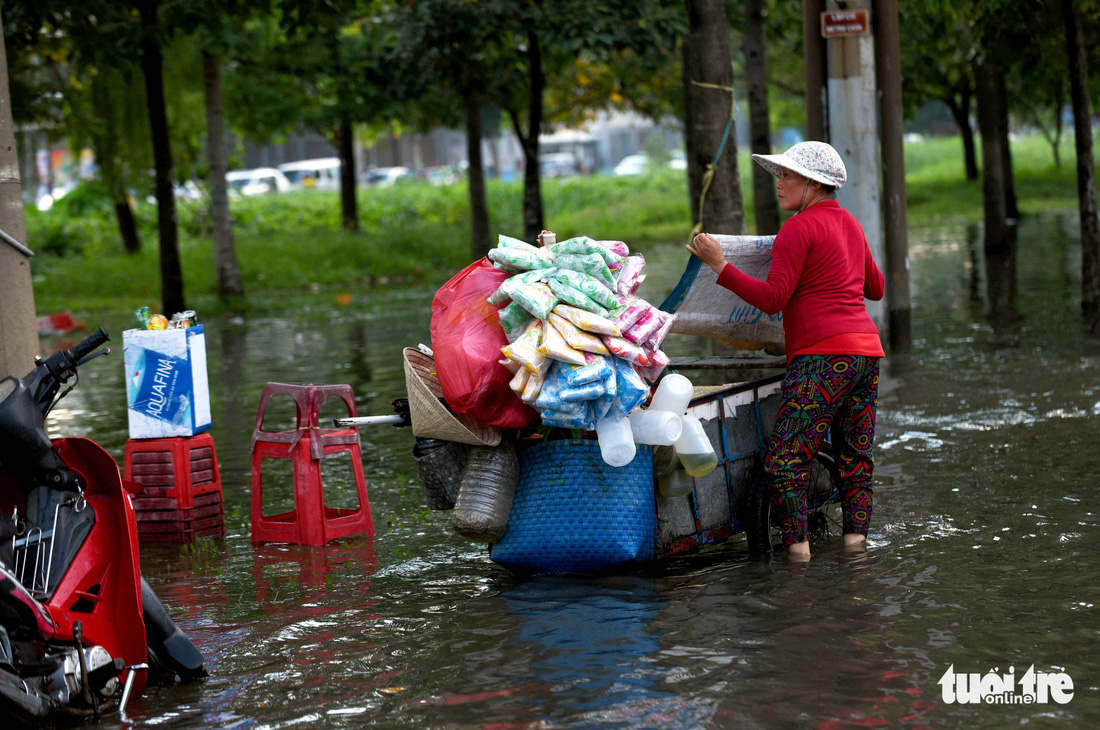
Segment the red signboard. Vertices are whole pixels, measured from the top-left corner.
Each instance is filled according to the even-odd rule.
[[[867,35],[870,31],[869,10],[843,10],[841,11],[826,11],[821,13],[821,29],[822,37],[827,38]]]

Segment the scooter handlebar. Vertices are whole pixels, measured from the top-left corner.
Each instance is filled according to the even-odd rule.
[[[71,351],[74,363],[78,363],[85,357],[90,354],[97,348],[110,340],[108,333],[101,326],[97,331],[71,349]]]

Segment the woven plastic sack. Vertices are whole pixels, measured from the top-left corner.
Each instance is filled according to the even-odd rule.
[[[671,326],[671,332],[688,335],[711,337],[745,349],[754,350],[763,349],[770,354],[782,354],[784,350],[784,337],[781,314],[769,315],[746,302],[732,292],[717,285],[717,275],[698,258],[691,256],[679,282],[661,305],[660,310],[676,313],[677,317]],[[771,251],[775,236],[735,236],[714,234],[715,238],[721,246],[727,260],[743,272],[758,279],[765,280],[771,265]]]
[[[443,396],[451,410],[458,414],[469,413],[488,425],[506,429],[521,428],[529,424],[537,414],[517,397],[509,386],[513,374],[499,362],[501,348],[509,343],[499,321],[498,306],[489,303],[487,299],[509,275],[493,267],[488,259],[483,258],[466,267],[438,290],[433,300],[430,330],[437,373],[443,392]]]
[[[623,467],[611,467],[603,461],[598,442],[575,439],[543,442],[525,450],[519,455],[520,477],[504,537],[490,548],[491,559],[511,571],[523,574],[554,573],[598,573],[631,566],[654,558],[657,526],[651,449],[639,445],[634,461]]]

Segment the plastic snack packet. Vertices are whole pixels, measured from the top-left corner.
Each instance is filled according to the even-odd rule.
[[[544,280],[556,272],[557,268],[537,269],[519,273],[505,280],[487,299],[491,304],[498,305],[502,304],[511,298],[510,290],[521,285],[537,283]]]
[[[649,303],[634,296],[625,297],[626,304],[621,311],[615,321],[621,330],[624,331],[635,323],[652,308]]]
[[[533,405],[538,397],[545,381],[545,375],[533,372],[529,376],[523,392],[520,396],[521,400],[528,405]]]
[[[630,253],[629,248],[625,242],[621,241],[601,240],[597,240],[596,243],[621,257],[627,257]]]
[[[565,304],[559,304],[554,307],[553,312],[569,321],[580,329],[589,332],[617,337],[621,337],[621,332],[616,324],[608,318]]]
[[[599,304],[584,293],[559,279],[555,278],[549,281],[550,289],[560,301],[601,316],[607,316],[608,312]]]
[[[615,286],[615,291],[622,295],[626,295],[633,294],[644,279],[642,272],[645,266],[645,261],[643,257],[637,254],[625,257],[622,267],[618,273],[618,279]]]
[[[668,313],[655,308],[654,313],[661,321],[660,325],[646,341],[645,346],[650,349],[654,350],[658,350],[662,344],[677,316],[675,313]]]
[[[542,321],[534,320],[517,340],[501,348],[501,352],[508,358],[536,373],[545,374],[552,361],[537,349],[542,337]]]
[[[510,388],[519,396],[523,393],[532,374],[529,368],[523,367],[519,367],[509,384]]]
[[[624,417],[645,401],[649,394],[649,388],[629,362],[615,358],[614,362],[616,369],[618,392],[617,400],[610,410],[611,413],[616,413]]]
[[[555,327],[573,349],[600,355],[609,355],[607,348],[597,336],[579,329],[571,322],[553,312],[549,316],[547,321]]]
[[[516,247],[498,248],[489,250],[488,257],[493,261],[512,268],[528,270],[553,267],[554,263],[544,256]]]
[[[615,370],[607,358],[586,353],[586,362],[579,365],[566,365],[560,369],[560,374],[568,387],[576,387],[590,383],[603,381],[614,377]]]
[[[564,269],[570,269],[586,273],[605,285],[609,288],[615,288],[615,280],[605,260],[597,253],[589,254],[560,254],[556,256],[554,263],[557,267]]]
[[[624,338],[637,344],[644,343],[656,332],[660,325],[662,320],[657,316],[655,308],[650,308],[635,324],[623,331]]]
[[[603,307],[609,310],[616,308],[619,304],[618,300],[612,290],[588,274],[574,270],[558,268],[552,278],[564,283],[580,291]]]
[[[556,257],[562,254],[577,254],[581,255],[598,254],[609,268],[618,268],[623,256],[587,236],[580,236],[555,244],[553,252]]]
[[[632,364],[648,367],[653,364],[650,353],[647,353],[642,347],[623,338],[604,335],[601,338],[611,354]]]
[[[551,323],[543,322],[543,339],[538,349],[543,355],[564,362],[585,365],[584,353],[574,349],[568,345],[564,338]]]
[[[563,388],[559,393],[562,400],[566,402],[589,401],[598,398],[606,393],[606,387],[602,381],[597,381],[578,386]]]
[[[514,340],[521,335],[532,320],[532,315],[518,302],[512,301],[497,312],[500,324],[510,342]]]
[[[537,319],[542,320],[548,316],[559,299],[547,284],[540,282],[532,284],[522,284],[507,288],[512,299],[517,302],[533,316]]]

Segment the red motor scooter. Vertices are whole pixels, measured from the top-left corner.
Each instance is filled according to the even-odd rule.
[[[141,575],[135,514],[115,461],[102,447],[86,437],[51,440],[44,429],[47,413],[76,385],[78,368],[109,349],[92,353],[110,338],[102,328],[76,346],[36,360],[37,367],[21,379],[10,377],[0,380],[0,707],[6,714],[27,722],[81,720],[124,708],[132,693],[142,693],[149,676],[179,675],[184,681],[206,676],[202,654],[179,629]]]

